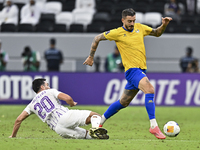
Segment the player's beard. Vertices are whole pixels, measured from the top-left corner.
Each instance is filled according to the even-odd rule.
[[[129,26],[125,25],[126,29],[131,32],[134,28],[134,26]]]

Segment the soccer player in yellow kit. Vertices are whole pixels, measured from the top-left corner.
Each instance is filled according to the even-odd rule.
[[[168,24],[173,18],[168,17],[162,18],[162,25],[155,29],[153,29],[145,25],[139,23],[135,23],[136,19],[135,11],[130,8],[122,11],[122,18],[123,26],[116,29],[113,29],[100,34],[95,37],[91,46],[90,54],[83,64],[87,65],[92,66],[95,52],[100,41],[105,40],[115,41],[118,48],[120,52],[122,58],[122,62],[125,68],[125,75],[127,82],[123,93],[120,99],[109,106],[109,107],[103,115],[101,121],[100,126],[101,128],[105,121],[116,113],[120,110],[128,106],[140,89],[145,93],[145,105],[150,121],[150,127],[149,131],[153,134],[159,139],[166,139],[165,135],[161,132],[158,126],[155,116],[154,90],[154,88],[147,78],[146,73],[147,66],[146,65],[146,55],[144,43],[144,36],[150,35],[158,37],[162,35],[166,28]]]

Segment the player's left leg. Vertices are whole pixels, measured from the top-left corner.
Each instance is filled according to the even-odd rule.
[[[68,138],[81,139],[89,139],[93,138],[89,135],[89,132],[85,129],[79,127],[71,128],[67,128],[59,124],[58,124],[55,129],[55,132],[64,138]]]
[[[158,138],[160,139],[164,139],[166,138],[164,134],[162,134],[162,133],[158,127],[157,120],[156,122],[155,115],[155,111],[154,94],[154,88],[150,82],[149,81],[147,77],[143,77],[140,81],[138,87],[141,90],[145,93],[145,105],[149,118],[150,122],[150,126],[151,126],[149,131],[153,134]]]
[[[120,100],[117,101],[110,105],[108,109],[106,111],[102,116],[101,122],[100,123],[100,127],[102,127],[102,126],[108,118],[109,118],[115,114],[120,110],[128,106],[132,100],[138,92],[138,90],[129,90],[125,89],[120,99]]]
[[[111,104],[102,117],[100,124],[100,126],[102,126],[106,120],[115,114],[120,110],[128,106],[132,100],[138,92],[137,84],[134,83],[137,82],[139,83],[139,81],[141,78],[138,74],[142,74],[144,76],[146,75],[141,73],[141,70],[138,68],[131,68],[125,72],[125,76],[127,81],[128,81],[125,87],[125,89],[120,100],[117,101],[112,104]],[[139,76],[139,78],[137,77]]]

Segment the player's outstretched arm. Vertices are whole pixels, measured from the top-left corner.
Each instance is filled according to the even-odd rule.
[[[66,103],[70,105],[70,107],[72,107],[78,104],[76,103],[78,102],[74,102],[72,98],[71,99],[71,95],[70,97],[69,95],[64,93],[60,93],[59,95],[58,93],[58,99],[65,101]]]
[[[101,40],[107,40],[102,32],[101,34],[100,34],[96,36],[95,37],[92,43],[90,51],[90,54],[87,58],[83,64],[86,65],[92,66],[94,61],[94,59],[93,61],[94,55],[98,46],[98,45]]]
[[[152,32],[148,35],[156,36],[157,37],[161,36],[164,32],[167,26],[172,19],[171,17],[164,17],[166,18],[162,18],[162,25],[157,28],[152,30]]]
[[[10,138],[12,138],[16,137],[18,131],[23,120],[24,120],[30,115],[25,111],[23,111],[17,118],[14,125],[12,135],[8,137]]]

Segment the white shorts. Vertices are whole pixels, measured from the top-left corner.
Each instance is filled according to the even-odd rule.
[[[69,110],[59,119],[57,124],[55,128],[55,132],[61,136],[65,138],[72,138],[81,139],[85,138],[86,132],[86,130],[82,128],[79,128],[79,126],[85,126],[86,119],[87,119],[91,112],[92,111],[86,110]]]

